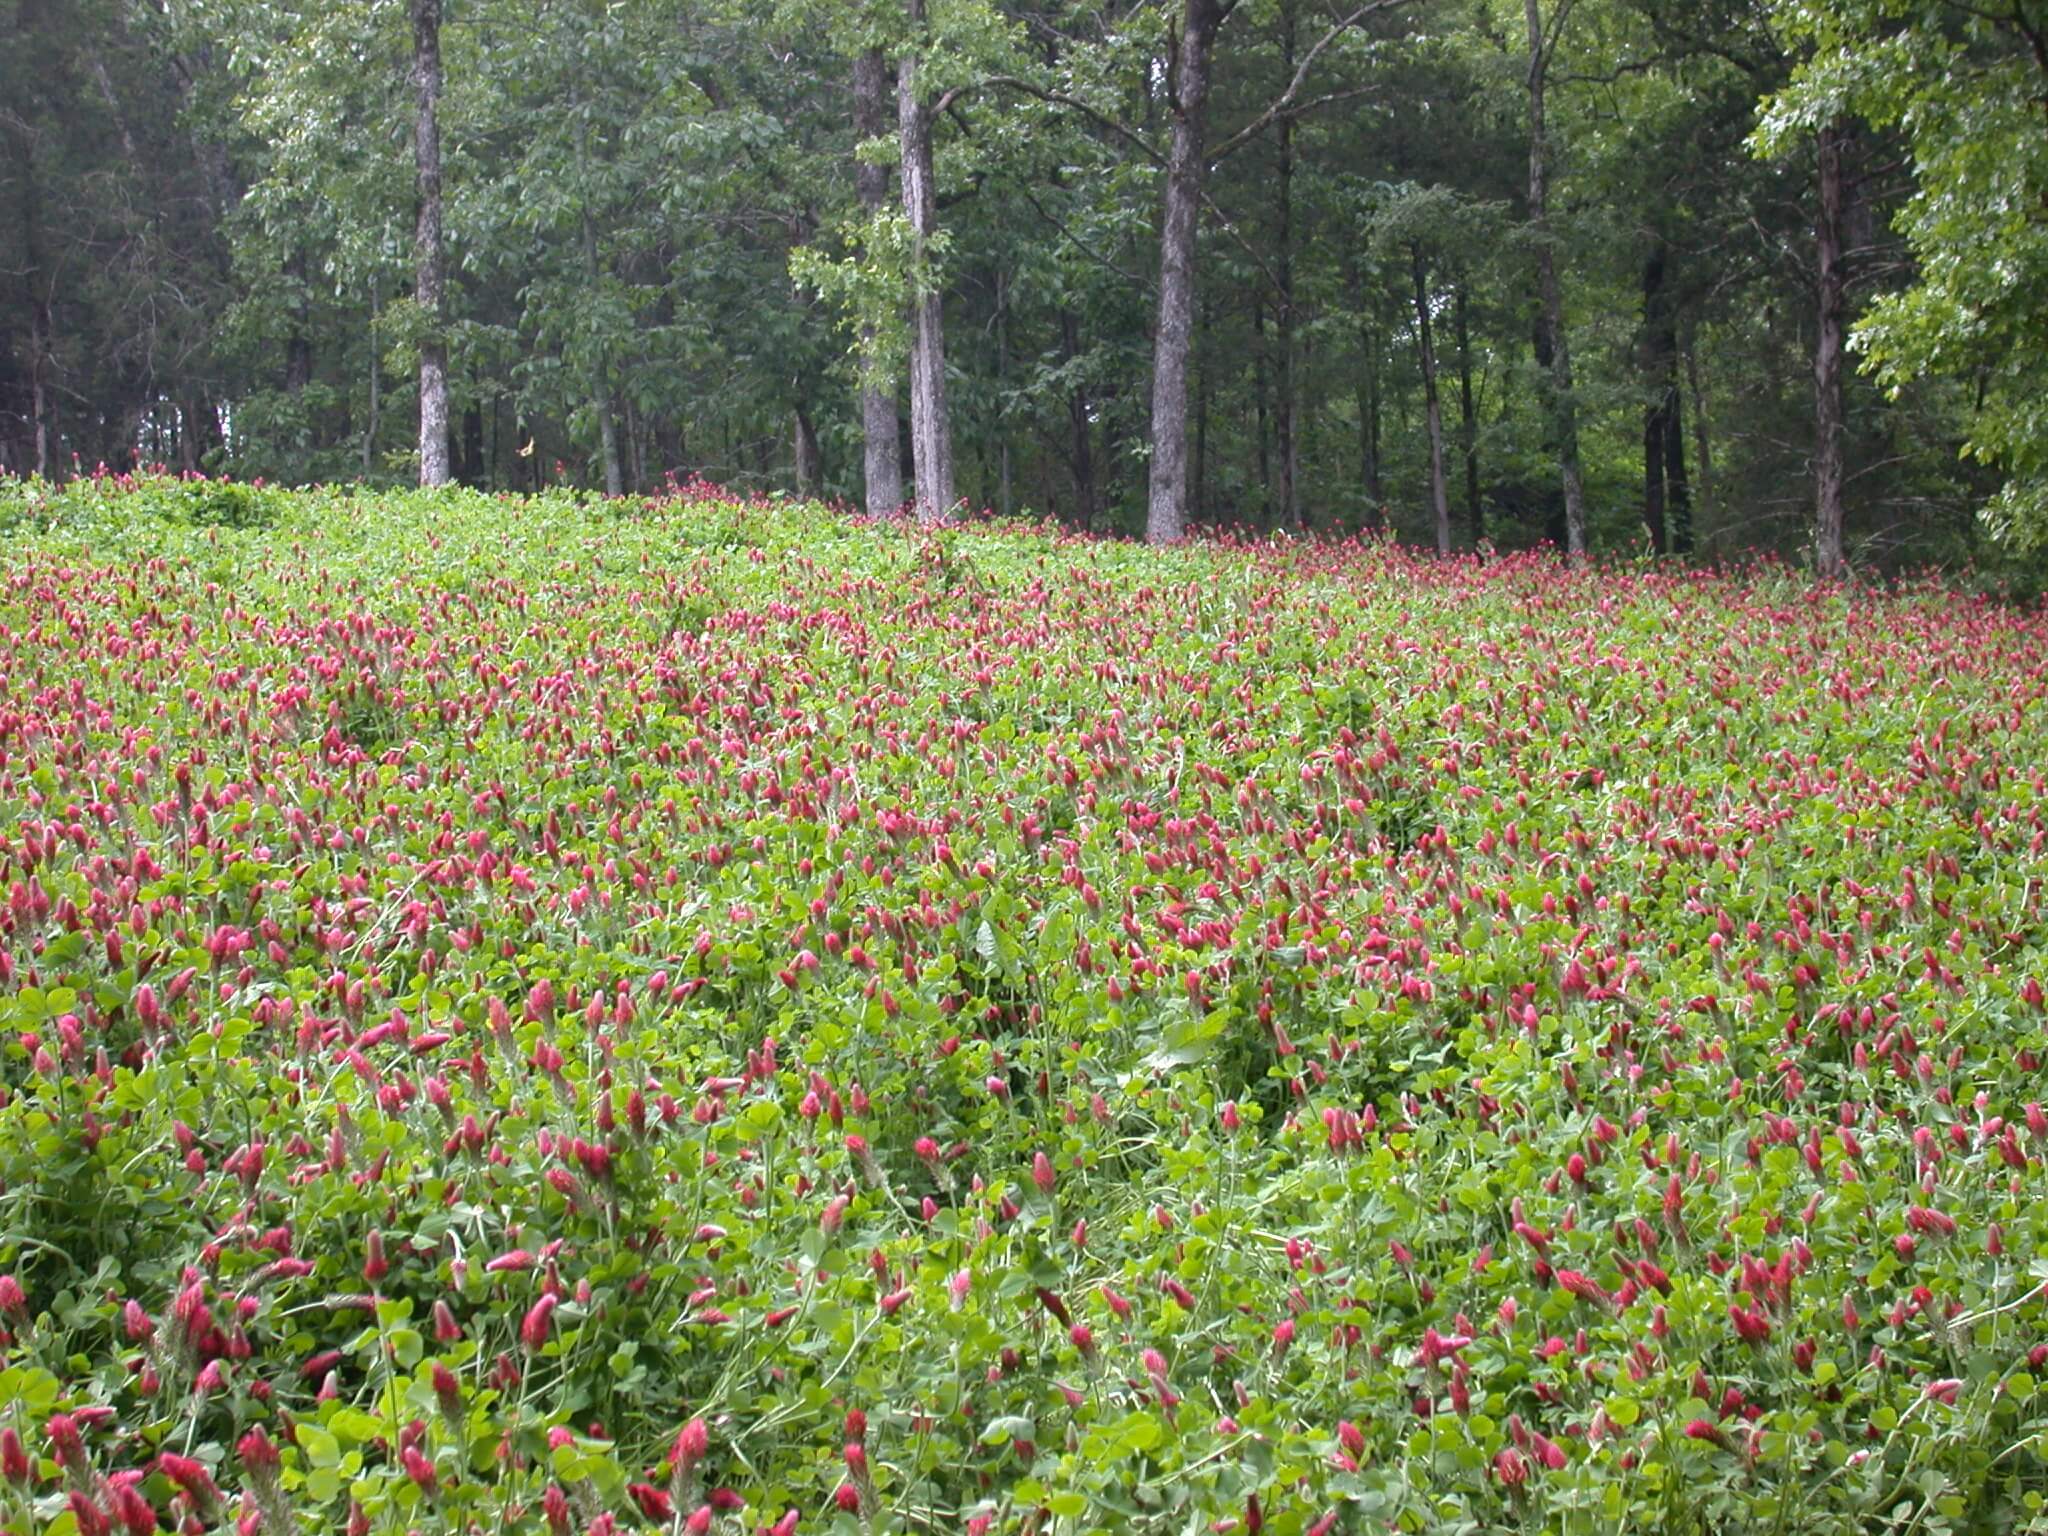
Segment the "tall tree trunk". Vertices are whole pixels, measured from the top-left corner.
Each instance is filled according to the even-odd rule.
[[[623,401],[625,437],[629,454],[629,487],[634,494],[642,494],[646,485],[646,453],[647,439],[646,422],[638,414],[629,391]]]
[[[53,394],[49,382],[51,339],[49,332],[50,313],[48,303],[39,297],[32,303],[30,376],[34,450],[34,472],[37,477],[47,479],[52,475],[52,457],[54,449],[52,417]],[[187,468],[195,468],[187,454]]]
[[[1644,523],[1654,553],[1689,553],[1692,546],[1691,495],[1685,460],[1677,310],[1668,287],[1668,249],[1660,239],[1646,259],[1643,274],[1644,331],[1643,368],[1646,396],[1643,421]]]
[[[1642,435],[1644,491],[1643,495],[1642,520],[1651,554],[1666,553],[1665,489],[1663,456],[1665,437],[1663,409],[1661,399],[1644,406]]]
[[[1380,421],[1381,404],[1379,380],[1380,348],[1377,294],[1369,304],[1362,269],[1353,266],[1351,280],[1359,317],[1360,364],[1356,376],[1356,404],[1359,418],[1360,444],[1360,478],[1366,500],[1363,525],[1367,532],[1379,532],[1383,526],[1383,492],[1380,449],[1381,440]]]
[[[415,240],[415,300],[425,317],[425,332],[419,347],[419,484],[439,487],[450,480],[448,392],[446,367],[442,166],[438,126],[438,103],[443,83],[440,50],[441,0],[410,0],[414,37],[413,81],[416,94],[415,149],[418,205]]]
[[[1643,336],[1642,361],[1646,395],[1643,410],[1643,494],[1642,521],[1654,555],[1667,551],[1665,446],[1667,437],[1666,420],[1675,348],[1668,305],[1664,293],[1667,253],[1661,238],[1653,244],[1642,269]]]
[[[1546,378],[1547,413],[1562,484],[1567,556],[1576,563],[1586,554],[1586,521],[1569,345],[1547,207],[1549,164],[1545,100],[1546,77],[1554,40],[1546,41],[1539,0],[1524,0],[1529,53],[1527,75],[1529,134],[1528,211],[1535,242],[1539,307],[1537,361]]]
[[[1466,283],[1461,279],[1455,288],[1454,311],[1458,351],[1461,417],[1461,440],[1468,519],[1475,547],[1485,538],[1477,449],[1477,423],[1473,388],[1468,313],[1468,292]]]
[[[289,327],[285,350],[284,388],[295,399],[302,396],[312,377],[311,323],[307,299],[305,255],[303,249],[295,246],[283,262],[283,273],[292,292],[288,307]]]
[[[1254,347],[1252,355],[1256,442],[1256,466],[1259,500],[1259,517],[1262,525],[1271,525],[1273,512],[1273,487],[1268,377],[1267,372],[1267,342],[1263,298],[1255,298],[1253,310]]]
[[[876,339],[873,327],[866,327],[861,336],[860,391],[864,452],[864,488],[867,513],[876,518],[893,516],[903,504],[898,405],[889,381],[871,357]],[[855,136],[863,142],[880,137],[887,130],[887,66],[879,48],[856,54],[853,67],[853,119]],[[860,203],[870,219],[881,213],[888,201],[889,175],[886,165],[857,161],[854,180]]]
[[[1211,302],[1205,298],[1197,301],[1197,335],[1192,362],[1195,371],[1194,390],[1194,446],[1188,509],[1190,518],[1198,519],[1205,515],[1208,504],[1209,429],[1212,391],[1211,372],[1207,359],[1212,307]]]
[[[476,489],[487,489],[489,485],[489,468],[484,449],[485,429],[481,402],[473,399],[464,407],[459,444],[457,478],[461,483]]]
[[[25,267],[19,272],[21,301],[29,315],[28,379],[30,402],[29,423],[34,475],[49,478],[54,447],[52,425],[53,392],[49,377],[53,327],[50,301],[51,275],[43,270],[39,188],[35,158],[35,139],[25,124],[13,124],[10,137],[14,139],[18,167],[19,215]]]
[[[369,297],[370,316],[369,331],[370,343],[368,365],[368,402],[367,417],[361,445],[361,472],[364,479],[369,479],[373,471],[375,447],[381,423],[381,354],[378,330],[380,295],[377,281],[373,276]]]
[[[1077,383],[1069,394],[1068,405],[1070,444],[1068,457],[1074,481],[1079,526],[1085,530],[1094,528],[1099,510],[1099,492],[1096,479],[1092,446],[1092,424],[1090,400],[1085,385]],[[1061,337],[1065,360],[1072,365],[1080,356],[1079,324],[1071,308],[1063,308],[1060,315]]]
[[[1414,304],[1417,324],[1417,352],[1424,385],[1428,445],[1431,505],[1434,517],[1436,550],[1440,557],[1450,553],[1450,521],[1443,428],[1425,262],[1420,247],[1411,247]]]
[[[1711,517],[1716,506],[1712,450],[1711,423],[1699,356],[1697,330],[1689,336],[1685,350],[1685,368],[1692,402],[1694,446],[1699,480],[1699,502],[1702,512]],[[1694,547],[1695,529],[1688,504],[1688,518],[1679,535],[1684,541],[1680,552],[1690,553]]]
[[[607,497],[623,495],[624,479],[606,349],[601,341],[596,351],[592,404],[599,423],[601,463]],[[580,229],[585,281],[594,307],[600,299],[603,276],[595,225],[589,207],[587,190],[589,183],[587,133],[580,120],[575,134],[580,176],[585,188],[579,200]]]
[[[181,456],[186,472],[197,474],[207,469],[209,455],[223,446],[219,413],[216,404],[200,393],[183,400],[179,406],[181,425]]]
[[[793,458],[797,494],[804,498],[816,498],[822,494],[823,482],[822,452],[814,421],[803,403],[799,402],[793,409]]]
[[[1689,555],[1693,547],[1691,490],[1686,468],[1683,425],[1683,398],[1677,384],[1675,349],[1663,422],[1665,435],[1664,466],[1670,552]]]
[[[997,506],[1001,516],[1008,518],[1012,512],[1012,455],[1009,432],[1002,401],[1007,389],[1009,342],[1008,302],[1009,290],[1007,275],[999,265],[994,275],[996,351],[995,374],[998,390],[996,410],[999,445],[998,490]]]
[[[1838,121],[1820,129],[1818,162],[1819,202],[1816,227],[1818,325],[1813,364],[1815,388],[1815,564],[1820,577],[1837,580],[1847,574],[1844,546],[1844,407],[1842,378],[1846,308],[1846,281],[1843,233],[1844,189],[1843,158],[1848,129]]]
[[[931,108],[918,90],[915,52],[906,52],[898,64],[898,103],[903,207],[912,232],[913,330],[910,371],[914,486],[918,518],[925,522],[945,521],[952,515],[954,504],[952,449],[946,395],[942,294],[929,264],[928,241],[937,229]],[[909,18],[919,42],[924,35],[925,0],[907,0]]]
[[[1295,299],[1292,256],[1292,186],[1294,171],[1294,118],[1290,114],[1280,118],[1277,131],[1277,210],[1275,238],[1277,373],[1275,401],[1275,431],[1280,481],[1276,513],[1284,525],[1298,530],[1302,525],[1302,509],[1299,491],[1299,433],[1295,347]],[[1280,13],[1283,78],[1292,80],[1296,62],[1296,21],[1293,0],[1284,0]]]
[[[1187,510],[1187,421],[1188,365],[1194,319],[1197,222],[1204,180],[1203,148],[1213,48],[1226,12],[1219,0],[1184,0],[1180,39],[1170,75],[1173,86],[1172,113],[1161,219],[1157,317],[1155,326],[1151,434],[1146,536],[1149,543],[1173,542],[1184,536]]]

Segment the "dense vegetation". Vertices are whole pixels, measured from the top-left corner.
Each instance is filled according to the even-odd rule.
[[[2045,621],[1928,586],[1858,596],[1766,563],[1743,574],[1414,556],[1384,542],[1199,542],[1159,551],[1021,524],[925,530],[695,492],[662,501],[349,493],[91,479],[0,494],[0,967],[0,1527],[11,1530],[480,1531],[1461,1531],[2004,1531],[2043,1520],[2042,1369],[2048,1350],[2043,886]]]
[[[2048,300],[2048,45],[2034,0],[1147,0],[1049,5],[1035,0],[635,0],[318,0],[14,0],[0,57],[0,471],[53,477],[140,462],[254,478],[657,490],[671,472],[864,504],[1028,508],[1072,526],[1172,537],[1192,526],[1394,528],[1442,547],[1812,551],[1820,569],[1910,567],[1980,554],[1980,511],[2015,550],[2048,530]]]

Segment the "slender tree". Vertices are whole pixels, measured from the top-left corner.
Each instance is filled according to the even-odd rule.
[[[912,234],[911,285],[912,326],[910,376],[914,488],[918,519],[931,522],[948,520],[954,511],[953,448],[947,402],[943,294],[936,280],[930,246],[938,226],[933,144],[934,105],[924,97],[918,82],[918,48],[924,44],[925,0],[906,0],[913,42],[898,61],[898,111],[903,209]]]
[[[1184,0],[1168,105],[1171,114],[1159,241],[1158,291],[1152,367],[1151,441],[1146,536],[1150,543],[1174,542],[1185,536],[1188,471],[1187,416],[1188,372],[1196,305],[1196,237],[1205,170],[1203,152],[1214,43],[1229,10],[1217,0]]]
[[[1529,147],[1527,206],[1535,253],[1538,305],[1535,356],[1546,380],[1547,414],[1562,487],[1567,555],[1574,561],[1583,560],[1587,549],[1586,513],[1570,350],[1548,201],[1550,156],[1546,101],[1547,78],[1559,35],[1574,0],[1559,0],[1547,33],[1539,0],[1524,0],[1527,47],[1526,87]]]
[[[1847,573],[1844,543],[1844,432],[1843,362],[1845,349],[1846,287],[1844,239],[1844,148],[1848,130],[1838,121],[1821,128],[1818,143],[1818,194],[1815,226],[1818,318],[1813,358],[1815,405],[1814,489],[1815,499],[1814,552],[1817,572],[1824,578],[1838,579]]]
[[[897,400],[874,353],[876,337],[873,324],[863,326],[859,358],[865,504],[870,517],[894,515],[903,502]],[[866,144],[885,133],[888,88],[887,65],[880,48],[865,48],[855,54],[853,64],[853,126],[856,139]],[[856,195],[864,212],[871,220],[887,206],[889,177],[887,166],[862,157],[855,164]]]
[[[1437,553],[1446,557],[1450,551],[1450,521],[1443,422],[1440,399],[1438,362],[1435,354],[1427,264],[1419,242],[1410,246],[1418,366],[1423,380],[1429,467],[1429,489]]]
[[[443,84],[440,50],[441,0],[410,0],[414,40],[413,75],[416,103],[414,138],[418,204],[415,240],[415,301],[422,313],[423,332],[419,344],[419,482],[424,486],[440,486],[450,482],[449,421],[445,320],[442,160],[437,112]]]

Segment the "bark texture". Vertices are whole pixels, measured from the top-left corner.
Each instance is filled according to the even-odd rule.
[[[414,37],[413,82],[416,96],[415,147],[418,210],[415,237],[415,301],[425,316],[426,332],[419,347],[419,483],[424,486],[443,486],[451,480],[446,346],[442,330],[445,306],[445,263],[443,229],[442,161],[438,123],[438,104],[443,82],[440,52],[441,0],[410,0]]]
[[[1426,263],[1419,249],[1411,251],[1418,362],[1424,385],[1426,426],[1429,457],[1430,494],[1437,553],[1444,557],[1450,553],[1450,522],[1443,424],[1439,390],[1439,377],[1433,337]]]
[[[1173,64],[1170,128],[1161,224],[1157,315],[1155,327],[1150,459],[1146,529],[1148,543],[1176,542],[1186,534],[1188,459],[1187,426],[1188,372],[1195,317],[1195,247],[1204,176],[1203,148],[1214,42],[1226,13],[1217,0],[1184,0],[1179,41]]]
[[[1822,578],[1837,579],[1848,574],[1844,544],[1845,423],[1842,375],[1845,342],[1846,280],[1843,228],[1844,208],[1844,153],[1846,132],[1840,124],[1829,124],[1819,135],[1816,235],[1818,320],[1813,366],[1815,390],[1815,566]]]
[[[919,521],[940,522],[949,519],[955,506],[951,439],[946,393],[942,295],[928,267],[928,241],[937,229],[931,109],[919,90],[916,58],[907,52],[898,64],[898,122],[901,148],[902,204],[913,235],[912,339],[910,377],[914,497]],[[909,0],[909,19],[920,32],[924,18],[923,0]]]
[[[1539,0],[1525,0],[1528,58],[1527,86],[1529,131],[1528,212],[1535,245],[1539,309],[1535,358],[1544,375],[1549,428],[1561,478],[1566,550],[1573,562],[1583,560],[1586,553],[1586,517],[1573,388],[1573,377],[1562,295],[1547,207],[1549,167],[1545,91],[1552,42],[1546,38]]]
[[[862,423],[865,502],[870,517],[894,515],[903,504],[898,405],[891,382],[868,356],[876,339],[871,327],[863,330],[860,398]],[[887,130],[888,69],[880,50],[867,50],[854,58],[854,133],[863,141],[877,138]],[[889,196],[889,174],[886,165],[858,162],[855,172],[856,191],[863,209],[871,216],[884,208]]]

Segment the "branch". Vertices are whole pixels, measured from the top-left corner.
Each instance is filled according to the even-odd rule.
[[[1544,41],[1542,49],[1543,68],[1547,72],[1551,60],[1560,41],[1564,25],[1573,7],[1574,0],[1561,0],[1553,14],[1548,36]]]
[[[1011,89],[1049,104],[1064,106],[1080,113],[1133,146],[1155,165],[1165,165],[1165,157],[1158,149],[1134,132],[1084,101],[1042,87],[1018,77],[998,76],[984,80],[981,84],[986,87]]]
[[[1627,76],[1646,73],[1671,64],[1671,55],[1659,55],[1644,59],[1625,61],[1616,65],[1612,70],[1599,73],[1575,73],[1553,77],[1556,83],[1563,85],[1581,84],[1614,85]]]
[[[1208,157],[1211,164],[1218,163],[1246,145],[1266,128],[1284,116],[1294,116],[1335,100],[1363,93],[1357,91],[1326,96],[1297,109],[1294,102],[1320,55],[1339,37],[1370,15],[1415,3],[1420,0],[1370,0],[1330,27],[1306,53],[1285,90],[1255,118],[1224,142]]]
[[[1033,208],[1074,247],[1107,270],[1142,290],[1156,291],[1156,284],[1150,279],[1129,271],[1108,256],[1098,251],[1075,233],[1060,219],[1040,202],[1023,179],[1014,177],[1011,182],[1015,188]]]
[[[1135,147],[1154,164],[1164,167],[1165,157],[1152,144],[1085,102],[1016,77],[992,77],[981,82],[982,86],[1008,88],[1045,102],[1074,109]],[[1259,251],[1249,243],[1204,187],[1201,198],[1206,209],[1254,262],[1276,293],[1281,287],[1278,278]],[[1062,227],[1062,231],[1077,247],[1113,271],[1149,289],[1151,282],[1124,271],[1111,260],[1097,255]],[[1366,11],[1412,3],[1416,0],[1379,0]],[[1061,226],[1042,208],[1038,208],[1057,227]]]
[[[1236,225],[1214,200],[1205,187],[1202,192],[1203,204],[1223,229],[1239,246],[1259,269],[1273,292],[1277,294],[1284,291],[1283,286],[1275,273],[1264,257],[1239,231]]]

